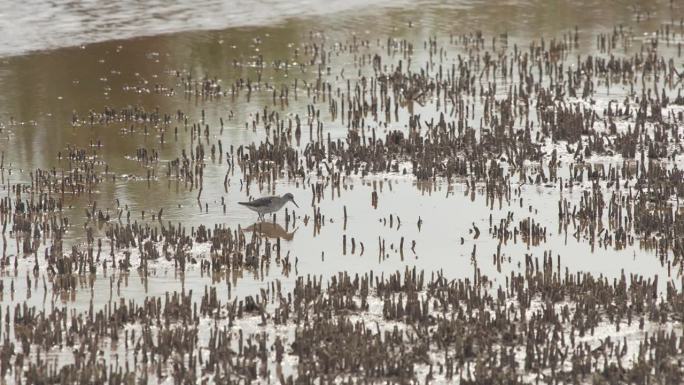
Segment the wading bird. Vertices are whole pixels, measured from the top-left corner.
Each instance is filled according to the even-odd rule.
[[[259,218],[263,219],[265,214],[268,214],[279,211],[289,200],[297,207],[299,207],[295,201],[291,193],[287,193],[281,196],[272,196],[259,198],[248,202],[237,202],[240,204],[247,207],[252,210],[259,214]]]

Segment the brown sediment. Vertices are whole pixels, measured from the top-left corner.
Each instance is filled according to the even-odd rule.
[[[509,33],[489,38],[483,31],[417,41],[379,37],[330,43],[314,36],[287,53],[294,57],[281,58],[289,77],[283,82],[262,75],[271,64],[259,54],[249,64],[235,58],[233,66],[253,69],[228,79],[173,70],[168,85],[154,85],[154,93],[200,105],[200,116],[134,104],[118,108],[107,106],[70,117],[73,128],[116,129],[122,138],[158,135],[160,140],[140,142],[126,155],[133,173],[124,173],[103,155],[108,143],[93,139],[87,147],[72,145],[57,150],[56,168],[24,171],[5,161],[5,147],[0,158],[2,241],[0,300],[6,303],[0,329],[0,375],[16,383],[122,383],[155,382],[406,383],[422,382],[497,383],[677,383],[682,377],[683,338],[680,327],[683,302],[681,275],[684,269],[683,222],[684,173],[679,169],[682,114],[681,76],[669,44],[683,35],[668,24],[643,41],[623,25],[596,35],[590,55],[580,49],[579,28],[560,36],[509,44]],[[582,253],[601,259],[601,251],[637,251],[645,266],[659,266],[668,276],[622,271],[616,276],[561,269],[561,253],[566,263],[579,258],[567,243],[574,238]],[[309,204],[244,228],[232,198],[265,195],[291,188],[303,200],[311,193]],[[444,272],[410,268],[387,276],[384,271],[391,261],[417,267],[434,248],[419,235],[439,231],[450,252],[464,257],[458,269],[472,271],[469,278],[447,277]],[[124,192],[111,197],[100,190],[138,181],[152,195],[159,184],[178,196],[178,205],[154,200],[128,206]],[[298,269],[312,263],[322,243],[321,263],[377,263],[377,272],[300,275]],[[432,194],[484,210],[475,218],[427,205]],[[211,103],[234,104],[242,100],[250,111],[216,118]],[[411,181],[415,199],[395,203],[400,180]],[[176,209],[187,196],[201,210],[191,221]],[[203,294],[186,289],[188,273],[206,284]],[[461,234],[440,226],[446,215],[465,225]],[[223,131],[238,130],[249,138],[246,143],[227,141]],[[234,294],[248,278],[260,284],[248,294]],[[155,294],[155,277],[171,280],[163,295]],[[145,293],[121,295],[137,277]],[[454,255],[433,257],[443,266],[455,264]],[[416,228],[401,227],[400,216],[416,219]],[[109,277],[109,301],[99,282]],[[64,239],[80,230],[80,244]],[[299,225],[313,230],[294,237]],[[366,220],[383,229],[372,234]],[[362,198],[350,200],[356,184]],[[173,125],[174,142],[164,137]],[[36,304],[42,282],[43,305]],[[365,241],[373,258],[364,257]],[[6,130],[18,130],[12,119]],[[606,102],[608,91],[618,96]],[[137,85],[124,92],[141,92]]]

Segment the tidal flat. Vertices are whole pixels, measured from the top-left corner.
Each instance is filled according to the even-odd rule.
[[[676,1],[459,1],[381,2],[326,6],[324,2],[260,2],[257,7],[213,1],[176,1],[164,4],[124,2],[118,7],[37,4],[35,14],[24,5],[5,12],[0,26],[11,38],[0,45],[0,383],[13,384],[370,384],[681,384],[684,380],[684,202],[684,100],[684,5]],[[243,203],[290,193],[293,198],[262,218]]]

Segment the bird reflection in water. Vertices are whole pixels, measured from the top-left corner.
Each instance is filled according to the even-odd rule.
[[[297,230],[296,228],[291,232],[287,232],[282,226],[276,223],[268,222],[257,222],[242,230],[246,233],[256,232],[267,237],[272,238],[281,238],[287,241],[291,241],[293,238]]]

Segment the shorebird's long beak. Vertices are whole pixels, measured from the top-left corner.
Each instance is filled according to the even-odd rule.
[[[299,208],[298,204],[293,200],[295,199],[292,199],[291,202],[298,208]]]

